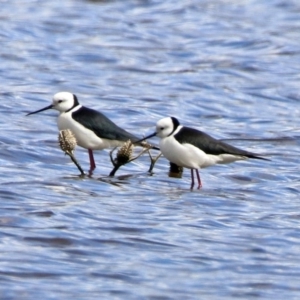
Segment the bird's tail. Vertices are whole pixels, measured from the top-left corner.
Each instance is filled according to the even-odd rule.
[[[258,159],[262,160],[271,161],[271,160],[257,155],[255,154],[249,153],[251,154],[247,154],[246,157],[254,159]]]

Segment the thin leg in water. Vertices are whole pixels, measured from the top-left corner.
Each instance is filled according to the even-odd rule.
[[[195,169],[198,181],[198,188],[199,190],[202,186],[202,185],[199,173],[198,169]]]
[[[96,167],[95,161],[94,160],[93,151],[90,149],[88,149],[89,156],[90,162],[90,172],[94,170]]]
[[[193,189],[194,185],[194,177],[193,170],[195,169],[191,169],[191,185],[190,189]]]

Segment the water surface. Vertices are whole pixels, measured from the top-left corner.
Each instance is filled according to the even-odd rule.
[[[170,299],[300,299],[299,163],[299,128],[300,4],[296,1],[267,0],[219,1],[50,1],[43,3],[25,0],[17,3],[2,0],[0,16],[2,27],[0,35],[1,88],[0,157],[2,175],[0,181],[1,210],[0,219],[0,299]],[[95,156],[98,167],[92,177],[79,178],[79,172],[67,156],[59,149],[57,141],[56,111],[49,111],[28,117],[26,113],[49,105],[53,94],[60,91],[72,91],[84,105],[100,110],[122,127],[140,136],[151,133],[157,120],[166,116],[176,116],[184,125],[193,126],[236,146],[265,155],[272,161],[247,161],[201,170],[203,190],[190,190],[190,173],[186,169],[181,179],[168,177],[168,162],[163,158],[158,161],[153,174],[147,173],[149,162],[147,155],[119,170],[115,178],[106,177],[112,169],[107,151],[98,151]],[[87,150],[78,148],[75,154],[84,169],[88,169]]]

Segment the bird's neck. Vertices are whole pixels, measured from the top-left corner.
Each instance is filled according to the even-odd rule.
[[[62,112],[60,112],[60,116],[62,114],[66,114],[70,113],[71,114],[76,111],[78,111],[81,107],[82,109],[82,105],[78,104],[80,105],[78,105],[74,107],[69,110]]]

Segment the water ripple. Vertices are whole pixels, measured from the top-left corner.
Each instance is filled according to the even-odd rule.
[[[0,230],[0,299],[226,299],[238,298],[299,299],[299,196],[300,189],[298,163],[300,139],[299,128],[299,4],[295,1],[189,1],[48,1],[41,6],[37,0],[30,0],[17,5],[6,0],[2,3],[0,17],[2,27],[0,56],[2,84],[0,110],[2,118],[0,136],[0,159],[2,174],[0,182],[1,211]],[[119,170],[115,178],[107,177],[112,168],[107,151],[96,151],[97,168],[92,176],[81,177],[70,159],[61,152],[57,145],[56,111],[25,117],[26,113],[49,105],[52,95],[61,90],[73,91],[84,105],[100,110],[122,127],[142,137],[152,131],[156,121],[165,116],[177,116],[184,125],[196,127],[234,145],[266,156],[270,161],[248,161],[201,170],[203,189],[190,191],[190,171],[184,170],[182,178],[168,177],[169,163],[161,157],[152,174],[148,174],[149,159],[146,155]],[[75,154],[85,171],[89,165],[87,151],[77,148]]]

